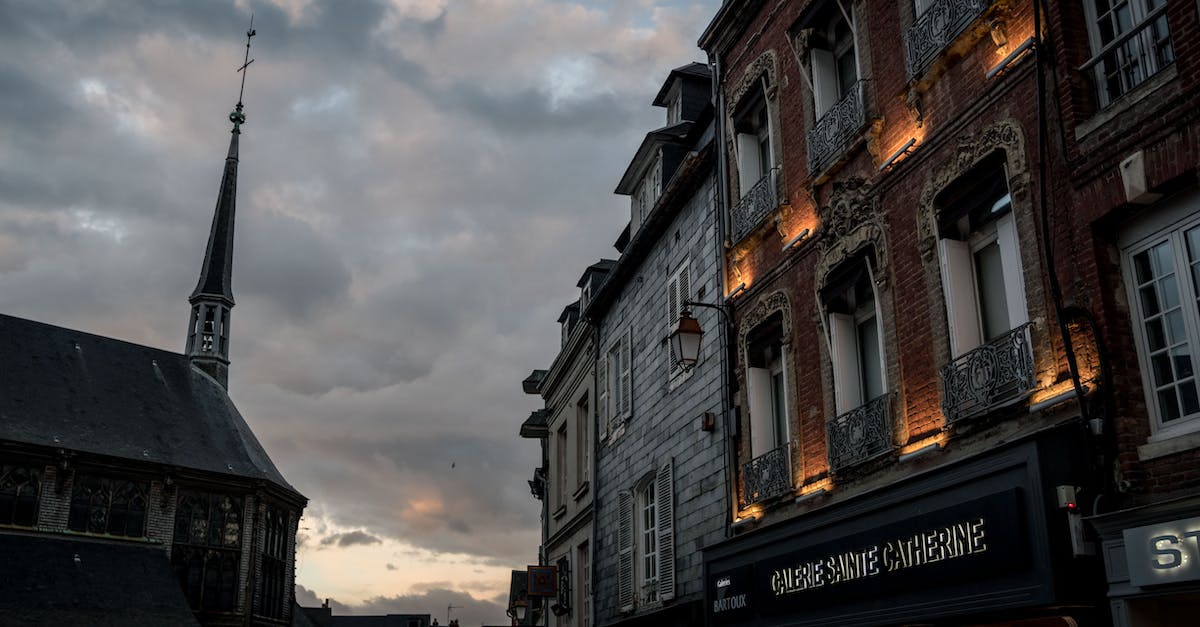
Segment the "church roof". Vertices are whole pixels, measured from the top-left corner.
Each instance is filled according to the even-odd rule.
[[[198,625],[161,547],[0,533],[0,583],[0,623],[31,626],[73,625],[145,627]]]
[[[269,481],[296,494],[295,489],[282,477],[221,385],[191,364],[184,355],[0,314],[0,439]]]

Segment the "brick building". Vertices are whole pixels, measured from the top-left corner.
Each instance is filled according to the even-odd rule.
[[[738,421],[732,466],[734,537],[705,549],[708,624],[885,624],[913,622],[1167,624],[1195,606],[1197,556],[1186,535],[1196,528],[1200,411],[1190,353],[1199,340],[1200,200],[1196,193],[1197,4],[1187,1],[1076,4],[969,0],[725,2],[699,41],[715,72],[721,198],[726,222],[725,289],[734,314]]]
[[[228,396],[232,255],[240,127],[244,120],[240,101],[230,118],[234,126],[200,278],[192,295],[185,355],[0,314],[0,542],[0,623],[30,625],[281,625],[292,624],[296,530],[306,499],[282,477]]]

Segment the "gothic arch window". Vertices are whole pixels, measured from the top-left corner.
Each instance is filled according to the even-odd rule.
[[[289,601],[285,586],[286,567],[288,554],[288,513],[282,509],[266,506],[263,524],[262,575],[259,580],[260,594],[260,606],[256,614],[273,618],[283,618],[285,605]]]
[[[237,610],[237,599],[243,518],[241,499],[233,495],[181,490],[177,501],[174,542],[172,560],[176,574],[193,610],[230,612]]]
[[[146,532],[146,516],[149,487],[148,482],[89,476],[77,476],[72,491],[71,506],[68,519],[68,528],[74,531],[129,537],[144,537]]]
[[[31,527],[36,525],[38,514],[38,504],[41,482],[41,474],[36,468],[11,465],[0,465],[0,525]]]

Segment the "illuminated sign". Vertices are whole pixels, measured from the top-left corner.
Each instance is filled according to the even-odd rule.
[[[747,611],[761,616],[786,614],[844,603],[860,603],[865,599],[882,599],[910,593],[929,593],[941,586],[978,586],[978,582],[1001,577],[1021,577],[1032,562],[1021,491],[1016,488],[964,501],[932,511],[919,506],[897,510],[898,517],[884,525],[816,542],[806,542],[803,535],[786,542],[793,549],[738,568],[709,573],[709,612],[718,624],[742,621]]]
[[[1149,586],[1196,580],[1200,580],[1200,517],[1198,517],[1123,530],[1124,540],[1131,585],[1136,586]]]

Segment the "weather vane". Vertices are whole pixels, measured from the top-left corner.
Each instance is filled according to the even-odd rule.
[[[245,56],[243,65],[236,70],[242,74],[241,85],[239,92],[239,96],[235,111],[231,112],[230,119],[234,124],[234,130],[238,131],[240,127],[245,121],[242,99],[244,94],[246,71],[249,65],[253,63],[254,59],[249,59],[249,55],[251,44],[251,38],[257,34],[253,26],[253,13],[251,14],[250,26],[246,32],[247,39]]]

